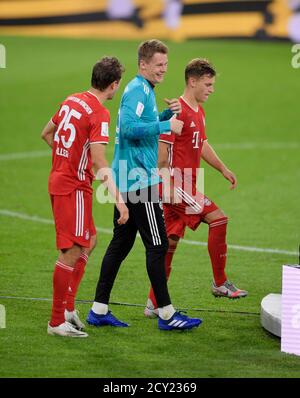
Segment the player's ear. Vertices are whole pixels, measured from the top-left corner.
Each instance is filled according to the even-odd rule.
[[[139,67],[141,70],[145,70],[146,64],[145,60],[140,60]]]
[[[120,83],[121,80],[117,81],[118,80],[114,81],[115,82],[111,83],[111,89],[114,90],[115,90],[119,87]]]
[[[190,77],[189,80],[190,85],[193,89],[196,85],[196,79],[194,77]]]

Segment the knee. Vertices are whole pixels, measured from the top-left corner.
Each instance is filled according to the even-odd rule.
[[[61,249],[59,255],[58,260],[69,266],[74,267],[79,258],[81,254],[81,247],[76,245],[75,245],[71,248],[67,249]]]
[[[90,245],[90,249],[91,251],[94,250],[94,249],[97,245],[97,236],[95,235],[94,234],[91,238]]]
[[[89,256],[90,256],[95,247],[96,247],[97,243],[97,237],[96,235],[92,235],[90,241],[90,246],[89,248],[85,248],[83,249],[83,253]]]
[[[216,223],[216,224],[220,222],[224,223],[228,223],[229,219],[227,215],[220,209],[208,214],[207,217],[207,222],[210,226]]]
[[[221,209],[218,209],[214,211],[210,213],[209,213],[205,216],[204,221],[205,222],[210,225],[215,223],[221,220],[227,220],[228,222],[228,218],[226,215]]]
[[[168,238],[168,246],[169,250],[174,250],[175,252],[175,248],[176,249],[180,238],[178,236],[174,235],[170,235]]]

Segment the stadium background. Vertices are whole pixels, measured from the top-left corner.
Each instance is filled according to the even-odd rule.
[[[261,328],[259,317],[261,299],[268,294],[281,292],[281,264],[296,262],[299,242],[299,110],[300,70],[292,67],[292,45],[299,32],[297,27],[298,3],[281,1],[183,1],[180,20],[167,20],[164,1],[134,1],[130,12],[126,17],[107,12],[107,2],[99,0],[74,1],[62,0],[0,1],[0,42],[6,50],[6,68],[0,69],[0,303],[6,310],[6,328],[0,329],[0,377],[7,377],[257,377],[299,377],[299,357],[280,353],[280,341]],[[49,315],[53,266],[56,258],[54,230],[47,190],[47,179],[51,162],[50,153],[39,137],[40,131],[66,95],[89,88],[91,65],[104,54],[117,55],[127,67],[121,89],[114,100],[108,104],[112,116],[111,141],[107,151],[109,160],[113,157],[114,128],[119,100],[125,85],[136,73],[136,49],[140,40],[154,37],[165,39],[170,47],[169,69],[163,84],[157,88],[158,105],[163,108],[162,98],[180,96],[183,86],[183,68],[190,59],[199,56],[208,57],[218,69],[216,91],[205,106],[209,140],[223,159],[238,174],[239,186],[236,192],[229,191],[227,182],[216,172],[205,166],[205,192],[223,208],[230,219],[228,238],[228,274],[233,281],[250,292],[246,300],[234,301],[215,300],[210,294],[211,270],[206,248],[207,227],[203,226],[195,233],[188,231],[174,258],[174,272],[170,281],[170,289],[175,305],[203,318],[203,326],[191,333],[164,334],[158,331],[156,321],[143,319],[143,307],[148,288],[143,247],[138,238],[134,250],[123,265],[112,295],[112,311],[132,326],[126,330],[107,329],[96,330],[88,328],[89,337],[85,342],[46,337],[46,326]],[[95,201],[93,212],[99,233],[99,244],[90,260],[78,296],[78,307],[84,319],[88,311],[98,277],[100,263],[111,235],[112,204],[100,205]]]

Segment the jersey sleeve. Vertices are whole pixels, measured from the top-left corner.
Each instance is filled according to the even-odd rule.
[[[90,144],[95,144],[99,143],[104,144],[108,144],[109,140],[109,134],[110,116],[109,112],[106,108],[102,113],[92,114],[90,121]]]
[[[59,123],[59,113],[62,105],[60,105],[59,109],[57,111],[51,119],[52,123],[53,122],[57,127]]]
[[[170,131],[166,132],[163,133],[159,135],[159,141],[167,143],[173,145],[175,141],[176,135],[176,134]],[[184,112],[182,112],[176,116],[177,119],[183,121],[185,124]]]
[[[163,132],[170,130],[170,121],[159,121],[144,123],[141,119],[148,99],[146,94],[141,87],[136,87],[129,92],[125,92],[125,93],[122,99],[120,110],[120,132],[128,139],[142,139],[147,136],[156,136]]]
[[[170,131],[171,132],[167,132],[160,134],[159,139],[160,142],[163,142],[173,145],[175,141],[175,133],[173,133]]]
[[[162,121],[168,120],[173,116],[173,112],[169,109],[166,109],[160,113],[159,116],[159,120]]]

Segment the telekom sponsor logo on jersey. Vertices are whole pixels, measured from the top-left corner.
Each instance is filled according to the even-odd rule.
[[[204,206],[208,206],[212,203],[204,196],[204,169],[200,168],[196,169],[196,174],[194,169],[189,168],[179,169],[175,168],[171,170],[167,169],[159,169],[157,168],[151,169],[151,177],[149,177],[144,169],[140,168],[135,168],[128,170],[126,159],[119,161],[119,169],[122,169],[122,176],[127,176],[126,182],[119,177],[119,182],[113,169],[107,168],[107,175],[111,174],[118,186],[123,186],[123,192],[130,192],[130,201],[134,203],[140,202],[145,203],[153,199],[147,194],[140,192],[140,181],[148,180],[148,186],[157,184],[157,175],[169,177],[164,177],[163,190],[163,199],[170,198],[172,187],[175,187],[176,204],[185,203],[189,205],[186,209],[186,214],[198,214],[202,212]],[[96,191],[96,198],[99,203],[114,203],[114,200],[107,191],[104,185],[100,185]],[[100,172],[106,174],[103,168]]]

